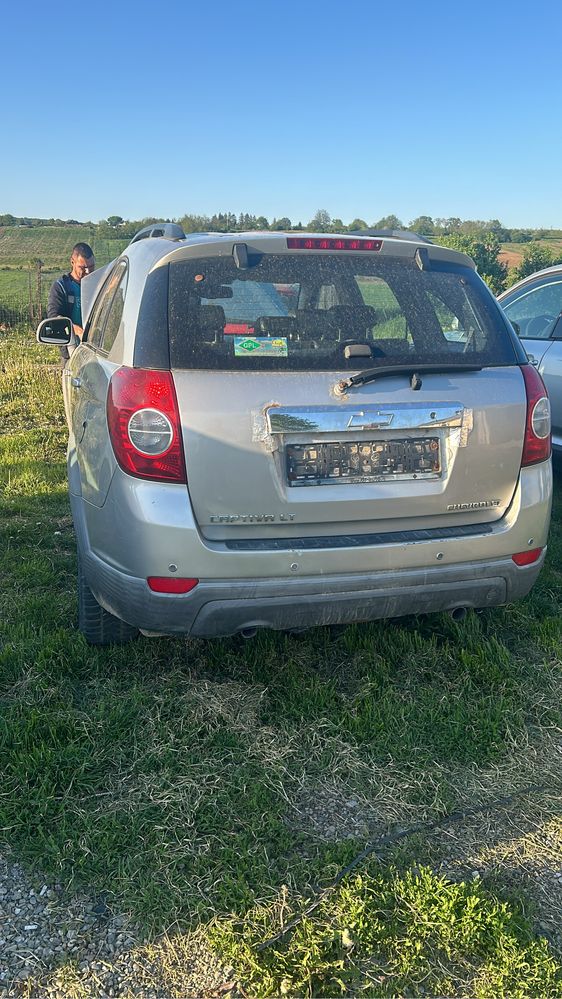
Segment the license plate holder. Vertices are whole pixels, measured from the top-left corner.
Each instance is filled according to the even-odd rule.
[[[360,484],[393,480],[439,478],[442,472],[439,437],[418,437],[420,438],[384,439],[364,441],[327,441],[286,445],[287,481],[291,487],[342,484]]]

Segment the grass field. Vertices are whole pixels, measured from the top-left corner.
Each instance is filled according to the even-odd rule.
[[[33,314],[37,315],[38,288],[36,260],[40,259],[43,265],[41,271],[41,300],[44,310],[46,306],[50,287],[54,279],[68,269],[73,245],[80,241],[87,241],[94,251],[97,266],[102,266],[117,257],[127,243],[127,239],[111,239],[101,238],[96,235],[95,227],[71,226],[67,227],[12,227],[0,228],[0,323],[14,324],[29,316],[30,293],[29,280],[31,269],[31,299]]]
[[[31,260],[41,259],[46,270],[62,270],[68,266],[73,245],[78,242],[87,242],[94,251],[98,266],[105,264],[119,254],[128,241],[127,239],[114,239],[98,238],[95,227],[80,226],[50,227],[10,227],[0,228],[0,277],[4,268],[27,268]]]
[[[252,642],[142,639],[127,647],[90,649],[76,630],[75,550],[66,489],[65,433],[57,355],[36,346],[24,333],[0,336],[0,398],[4,424],[0,447],[0,834],[25,865],[100,894],[155,937],[175,933],[177,955],[195,930],[231,965],[245,996],[304,995],[561,996],[562,825],[561,821],[562,481],[559,477],[547,565],[531,595],[521,604],[470,616],[458,626],[447,615],[311,631],[299,637],[264,632]],[[361,863],[307,915],[311,900],[368,844],[389,832],[399,837]],[[182,967],[176,962],[162,991],[181,996]],[[444,826],[429,825],[455,809],[461,814]],[[261,950],[295,916],[295,928]],[[521,796],[491,808],[507,794]]]

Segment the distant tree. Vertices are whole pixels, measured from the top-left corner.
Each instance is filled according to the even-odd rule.
[[[267,218],[263,216],[258,216],[256,220],[256,228],[259,230],[269,230],[269,223]]]
[[[329,231],[331,224],[331,217],[325,209],[318,209],[308,225],[310,231],[322,232]]]
[[[273,219],[269,228],[274,231],[283,231],[291,229],[291,220],[287,217],[283,217],[279,219]]]
[[[331,227],[332,231],[337,232],[343,232],[348,228],[344,224],[342,220],[338,218],[334,218],[331,222]]]
[[[523,257],[520,264],[514,268],[510,276],[515,281],[519,280],[537,271],[552,265],[554,261],[554,254],[552,250],[549,246],[533,241],[527,245],[523,253]]]
[[[436,218],[434,221],[436,228],[443,230],[444,235],[458,231],[462,223],[462,219],[455,217],[448,218]]]
[[[237,218],[235,214],[228,212],[224,213],[220,212],[213,215],[210,220],[210,227],[212,231],[223,232],[227,232],[236,231],[237,227]]]
[[[238,220],[238,227],[240,231],[252,231],[260,228],[257,223],[257,219],[255,215],[250,214],[246,213],[240,213]]]
[[[506,287],[507,273],[507,265],[499,260],[500,242],[496,235],[488,232],[478,236],[473,236],[457,233],[453,233],[448,235],[439,237],[438,242],[442,245],[447,246],[468,254],[474,261],[480,275],[495,294],[499,294]]]
[[[408,229],[409,229],[423,236],[429,236],[433,235],[435,227],[432,217],[427,216],[420,216],[409,222]]]
[[[115,227],[122,224],[124,221],[122,217],[116,215],[112,215],[107,218],[107,222],[110,227]]]
[[[178,219],[178,222],[182,227],[185,233],[204,232],[211,228],[209,216],[190,214],[188,214]]]
[[[369,228],[367,222],[360,218],[356,218],[350,222],[347,228],[351,231]]]
[[[511,229],[511,242],[518,243],[528,243],[532,241],[533,237],[533,232],[528,229]]]
[[[510,241],[511,231],[506,229],[498,219],[486,220],[465,220],[461,222],[459,226],[456,226],[456,231],[469,235],[480,235],[484,233],[492,233],[496,235],[501,242],[505,242]]]
[[[12,226],[16,225],[18,220],[13,215],[9,214],[0,215],[0,226]]]
[[[501,242],[510,242],[512,234],[510,229],[505,228],[501,222],[496,219],[492,219],[485,224],[485,228],[496,235]]]
[[[456,229],[459,233],[470,236],[479,235],[488,230],[486,228],[486,223],[480,220],[463,220]]]
[[[373,226],[374,229],[403,229],[404,227],[403,223],[395,214],[390,214],[390,215],[383,217],[376,222]]]

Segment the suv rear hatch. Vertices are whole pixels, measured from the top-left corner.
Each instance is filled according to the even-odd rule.
[[[159,264],[169,269],[169,322],[170,356],[181,417],[190,501],[201,532],[210,541],[245,541],[324,538],[421,531],[447,527],[454,534],[501,519],[512,499],[519,475],[526,420],[526,393],[520,366],[526,358],[468,257],[443,248],[390,239],[243,236],[175,250]]]

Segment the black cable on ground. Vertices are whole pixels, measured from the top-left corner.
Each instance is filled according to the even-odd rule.
[[[450,812],[438,819],[428,822],[420,822],[405,829],[401,829],[383,836],[363,849],[352,861],[339,871],[335,877],[306,909],[284,926],[279,933],[258,945],[256,949],[259,952],[271,946],[280,940],[316,909],[330,892],[334,891],[345,877],[371,855],[381,852],[393,843],[419,832],[429,832],[447,825],[459,822],[471,816],[499,809],[526,795],[539,793],[548,789],[550,785],[544,783],[530,785],[523,789],[485,804],[481,804]]]

